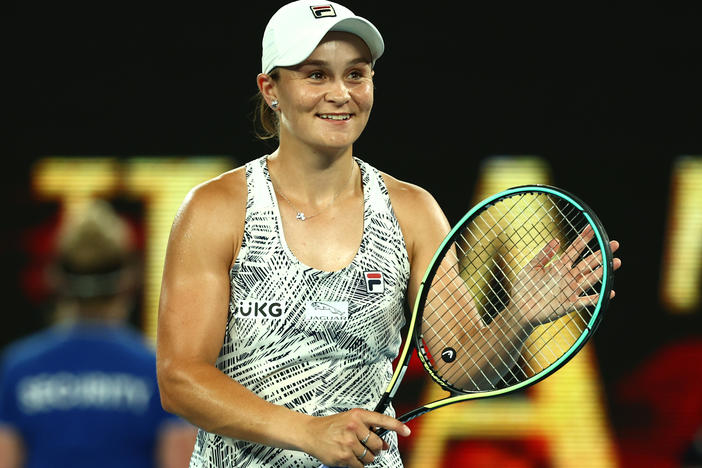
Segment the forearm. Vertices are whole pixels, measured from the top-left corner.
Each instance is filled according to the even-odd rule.
[[[477,364],[482,370],[482,374],[487,376],[491,384],[494,384],[507,375],[510,370],[516,365],[521,354],[522,349],[533,328],[520,319],[507,308],[496,316],[489,324],[480,330],[479,337],[475,339],[474,347],[481,361]]]
[[[508,310],[504,310],[487,324],[482,321],[468,320],[465,315],[462,320],[456,317],[454,325],[446,327],[452,331],[450,339],[440,337],[438,333],[428,340],[429,352],[436,357],[442,355],[445,349],[449,347],[456,349],[456,357],[454,361],[437,360],[437,369],[444,378],[458,387],[469,391],[490,390],[512,369],[517,362],[525,342],[529,336],[532,327],[527,326]]]
[[[313,417],[292,411],[284,407],[267,402],[210,364],[195,362],[190,362],[162,368],[159,373],[159,383],[161,390],[161,398],[165,409],[180,416],[206,431],[237,439],[293,450],[306,450],[304,424]]]

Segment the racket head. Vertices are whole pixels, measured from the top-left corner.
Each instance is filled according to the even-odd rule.
[[[413,309],[413,340],[422,364],[434,381],[454,396],[444,403],[455,403],[456,396],[467,395],[463,399],[496,395],[524,388],[539,381],[562,367],[582,348],[598,327],[608,305],[613,281],[613,259],[608,236],[599,218],[582,200],[559,188],[543,185],[527,185],[508,189],[482,201],[467,213],[445,238],[425,274]],[[501,317],[516,300],[518,286],[520,273],[555,240],[559,241],[558,253],[543,266],[552,268],[562,260],[590,277],[578,291],[568,291],[583,297],[596,297],[595,302],[588,298],[588,305],[532,323],[511,325],[510,332],[527,335],[521,347],[501,350],[509,356],[487,366],[478,358],[465,358],[466,354],[483,354],[501,343],[489,343],[482,334],[466,329],[505,322]],[[435,318],[471,301],[472,318],[455,320]],[[445,291],[457,288],[467,292],[467,297],[454,297]],[[448,338],[435,338],[442,333],[448,334]],[[476,312],[482,322],[475,323]],[[586,245],[581,251],[575,248],[582,244]],[[578,252],[577,258],[572,258],[574,250]],[[438,326],[446,330],[433,331]]]

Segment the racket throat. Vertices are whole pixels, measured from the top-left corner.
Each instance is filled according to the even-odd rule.
[[[402,415],[399,419],[401,422],[406,423],[432,410],[426,406],[422,406]]]
[[[390,404],[390,403],[392,396],[389,392],[386,392],[381,398],[379,402],[375,408],[374,411],[378,413],[384,413]]]

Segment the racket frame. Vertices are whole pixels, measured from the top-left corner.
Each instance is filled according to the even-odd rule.
[[[421,338],[421,328],[417,325],[421,318],[425,300],[428,294],[433,276],[440,264],[440,260],[468,221],[499,199],[529,192],[537,192],[546,193],[564,199],[581,212],[593,229],[601,255],[605,260],[602,265],[603,273],[599,292],[600,296],[590,319],[581,335],[562,356],[549,366],[522,382],[502,388],[488,391],[470,392],[453,387],[436,375],[423,352],[417,353],[423,366],[434,381],[451,394],[447,397],[421,406],[399,417],[402,422],[406,422],[432,410],[451,404],[467,400],[493,397],[522,390],[540,381],[562,367],[582,348],[598,327],[604,311],[608,305],[613,281],[613,262],[609,239],[601,222],[592,210],[581,200],[562,189],[547,185],[534,184],[513,187],[484,199],[467,212],[445,237],[431,261],[421,281],[411,316],[406,339],[397,366],[389,383],[375,410],[382,413],[386,410],[396,393],[407,370],[413,352]]]

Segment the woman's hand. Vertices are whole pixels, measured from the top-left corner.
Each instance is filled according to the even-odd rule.
[[[396,432],[400,435],[407,436],[411,433],[409,428],[398,420],[386,415],[361,409],[354,409],[330,416],[310,418],[304,428],[306,437],[309,442],[305,451],[318,459],[328,466],[343,466],[359,468],[374,461],[381,451],[389,448],[388,444],[374,432],[374,428],[382,428]]]
[[[589,225],[571,244],[560,257],[553,259],[561,245],[557,239],[551,240],[520,272],[512,290],[514,309],[513,313],[519,313],[525,322],[534,326],[553,321],[572,311],[581,309],[594,304],[599,300],[599,294],[583,294],[587,292],[602,279],[603,270],[599,250],[583,258],[574,265],[594,236],[594,232]],[[610,247],[613,253],[620,247],[618,241],[610,241]],[[614,258],[613,267],[616,271],[621,265],[621,259]],[[614,297],[615,293],[611,290],[610,297]]]

